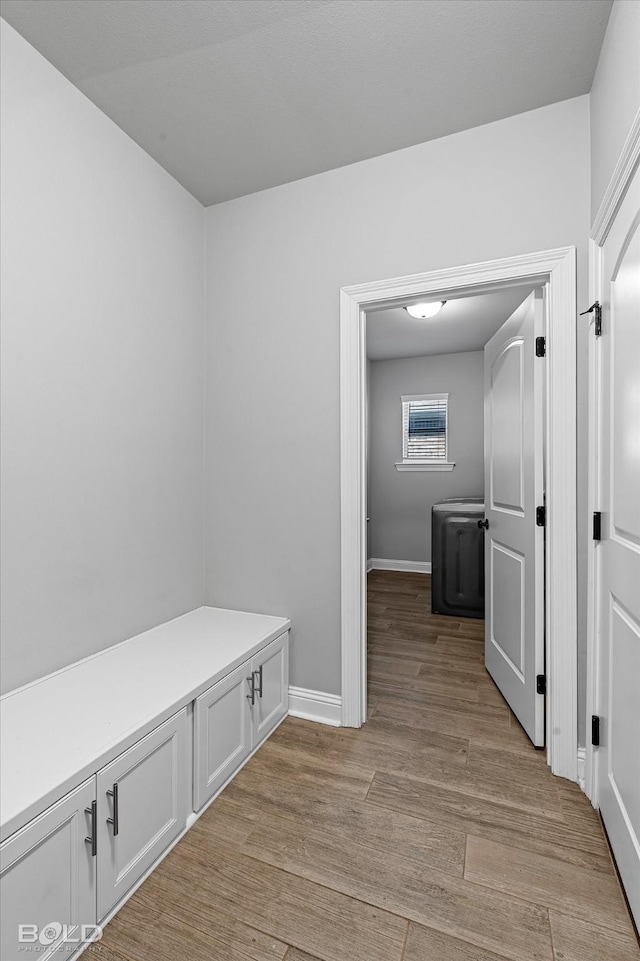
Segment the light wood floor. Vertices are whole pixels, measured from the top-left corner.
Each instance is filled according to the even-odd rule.
[[[640,953],[598,818],[577,786],[550,775],[543,754],[531,746],[483,668],[482,622],[430,615],[429,576],[373,571],[369,577],[369,662],[370,722],[360,731],[332,728],[288,718],[107,927],[103,941],[86,954],[107,961],[205,961],[502,961],[638,961]]]

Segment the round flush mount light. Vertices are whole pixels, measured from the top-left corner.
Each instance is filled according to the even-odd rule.
[[[428,303],[424,302],[411,305],[405,307],[410,316],[417,319],[425,319],[433,317],[438,314],[441,309],[445,305],[446,301],[434,302]]]

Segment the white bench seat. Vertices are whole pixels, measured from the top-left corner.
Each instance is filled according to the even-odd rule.
[[[289,619],[216,608],[202,607],[143,633],[0,698],[0,840],[4,840],[69,791],[166,720],[290,627]]]

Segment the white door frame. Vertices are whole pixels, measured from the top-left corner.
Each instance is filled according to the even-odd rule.
[[[635,117],[602,201],[595,217],[590,235],[589,260],[589,304],[603,300],[602,249],[632,179],[640,163],[640,109]],[[598,704],[600,643],[598,630],[600,573],[597,543],[590,538],[588,543],[587,645],[586,734],[584,790],[594,806],[598,808],[598,753],[591,744],[590,718],[599,714],[602,706]],[[589,340],[588,409],[589,426],[588,479],[588,518],[592,517],[594,511],[599,509],[600,483],[600,447],[602,440],[602,426],[600,422],[601,382],[601,362],[598,338],[591,336]],[[593,325],[593,314],[589,319]]]
[[[576,427],[576,247],[567,247],[546,251],[342,288],[340,292],[341,484],[341,567],[342,725],[359,728],[366,719],[366,495],[365,445],[366,365],[365,310],[397,306],[408,299],[463,294],[469,296],[520,284],[546,283],[548,291],[546,319],[547,357],[546,401],[546,596],[545,607],[547,686],[547,758],[554,774],[577,780],[577,682]]]

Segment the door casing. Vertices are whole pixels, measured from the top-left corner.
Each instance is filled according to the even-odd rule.
[[[545,434],[547,526],[545,556],[547,583],[545,614],[547,681],[547,758],[553,773],[577,781],[577,607],[576,500],[576,248],[568,247],[346,287],[340,290],[340,421],[341,539],[341,611],[342,725],[360,728],[366,719],[366,436],[365,427],[366,393],[366,310],[396,307],[414,298],[445,299],[455,294],[469,296],[520,285],[545,284],[548,292],[546,317],[547,359]]]

